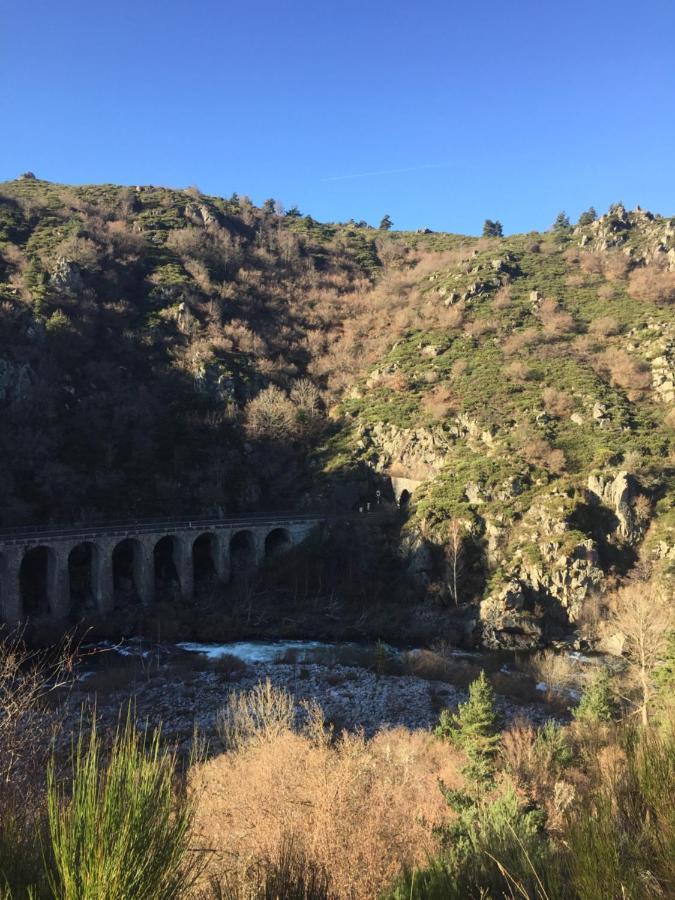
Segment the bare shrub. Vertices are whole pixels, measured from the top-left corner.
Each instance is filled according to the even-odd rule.
[[[444,419],[449,415],[455,412],[459,409],[460,403],[459,398],[456,393],[446,385],[439,385],[424,396],[422,403],[422,407],[427,414],[436,420]]]
[[[290,399],[301,415],[307,419],[312,419],[319,415],[320,411],[320,392],[314,383],[310,379],[304,378],[294,381],[290,394]]]
[[[503,310],[508,308],[511,306],[512,302],[511,290],[509,285],[504,285],[498,289],[494,296],[492,303],[493,309],[498,310]]]
[[[582,273],[573,272],[567,275],[565,280],[566,286],[573,288],[582,286],[586,280]]]
[[[245,411],[247,432],[252,437],[279,440],[287,439],[295,434],[297,420],[295,407],[292,401],[277,386],[271,385],[262,391],[248,403]]]
[[[197,795],[197,838],[212,850],[210,872],[245,881],[245,873],[261,861],[278,859],[281,846],[290,841],[296,852],[311,860],[326,876],[335,894],[357,900],[375,897],[405,868],[423,863],[437,847],[430,826],[447,819],[447,805],[438,787],[439,777],[450,787],[459,787],[461,759],[427,732],[398,729],[383,731],[367,742],[362,735],[345,733],[334,743],[325,739],[321,731],[314,735],[281,730],[269,740],[248,742],[235,752],[226,753],[192,770],[191,784]]]
[[[597,295],[600,300],[606,301],[612,299],[614,295],[615,291],[611,284],[602,284],[597,290]]]
[[[510,356],[517,355],[530,348],[541,340],[541,336],[539,332],[536,328],[532,327],[521,331],[517,331],[510,335],[503,343],[503,350],[505,354]]]
[[[538,436],[529,436],[524,440],[520,451],[523,458],[529,463],[548,470],[553,474],[559,474],[565,470],[566,462],[564,454],[562,450],[552,448],[548,442],[543,438]]]
[[[467,323],[464,328],[465,334],[470,337],[477,338],[491,334],[494,334],[497,330],[496,325],[493,321],[481,318],[477,318]]]
[[[225,747],[229,749],[238,750],[253,742],[269,742],[293,727],[295,720],[295,704],[292,696],[287,692],[272,685],[271,680],[267,679],[248,691],[230,694],[227,705],[218,712],[216,719],[217,731]]]
[[[648,497],[642,494],[637,494],[632,501],[633,510],[636,520],[640,525],[644,525],[651,518],[652,510],[652,504]]]
[[[562,653],[558,653],[552,650],[544,650],[535,654],[528,660],[527,669],[537,681],[545,683],[549,692],[560,693],[573,682],[574,667],[569,657]]]
[[[445,312],[442,317],[443,325],[449,329],[452,329],[461,327],[463,323],[465,314],[465,307],[463,303],[457,303],[444,308]]]
[[[63,258],[75,263],[82,268],[90,271],[94,271],[99,268],[101,252],[100,249],[95,242],[88,238],[78,237],[70,237],[58,244],[51,255],[50,259],[44,261],[48,264],[59,258]]]
[[[463,358],[459,358],[453,362],[451,369],[452,376],[457,378],[461,377],[467,373],[469,369],[469,365],[467,360]]]
[[[613,282],[622,280],[625,278],[630,266],[629,260],[625,255],[618,253],[612,253],[604,256],[602,260],[603,273],[608,280]]]
[[[603,270],[603,260],[600,254],[589,252],[580,253],[579,260],[579,264],[583,272],[590,274],[602,274]]]
[[[19,799],[24,807],[32,803],[35,793],[41,790],[46,762],[49,756],[52,739],[61,726],[61,713],[57,702],[59,695],[73,684],[74,653],[70,641],[47,651],[32,651],[26,648],[21,633],[0,635],[0,774],[0,810],[9,793]]]
[[[519,383],[523,383],[530,379],[532,372],[530,368],[524,363],[518,360],[514,360],[505,367],[504,371],[507,377],[508,378]]]
[[[636,269],[631,272],[628,283],[628,292],[634,299],[659,304],[669,304],[675,301],[675,273],[654,264]]]
[[[537,315],[543,325],[545,334],[549,337],[557,337],[562,336],[571,332],[575,329],[574,317],[566,311],[561,309],[556,301],[551,298],[545,298],[541,303],[537,311]]]
[[[598,358],[597,362],[600,369],[608,372],[613,385],[627,391],[630,399],[637,399],[645,391],[650,389],[652,381],[650,368],[644,361],[637,359],[624,350],[613,349],[604,353]]]
[[[542,401],[547,412],[552,415],[561,418],[568,417],[573,411],[575,407],[574,399],[568,393],[552,387],[545,387],[542,392]]]
[[[470,257],[470,253],[467,249],[459,248],[461,249],[436,252],[428,251],[421,253],[415,266],[412,273],[415,280],[424,276],[447,269],[454,268],[460,265]]]
[[[607,337],[618,334],[620,330],[620,324],[616,318],[611,316],[604,316],[593,320],[589,326],[589,332],[593,335],[599,337]]]

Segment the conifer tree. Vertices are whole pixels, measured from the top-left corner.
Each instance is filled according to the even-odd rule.
[[[553,232],[559,232],[564,231],[570,228],[570,220],[566,213],[562,210],[557,216],[553,224]]]
[[[578,721],[598,723],[612,721],[616,714],[616,703],[613,693],[609,673],[607,669],[603,667],[584,691],[579,703],[572,713]]]
[[[578,223],[580,226],[589,225],[597,219],[597,213],[594,207],[591,206],[588,210],[582,213],[579,218]]]
[[[457,714],[451,714],[446,710],[442,712],[434,734],[447,739],[460,748],[468,755],[469,761],[463,772],[469,780],[479,785],[491,782],[494,774],[494,761],[500,742],[499,730],[500,720],[495,707],[495,693],[482,670],[480,676],[469,686],[469,698],[467,702],[459,705]]]
[[[501,222],[498,220],[493,221],[489,219],[486,219],[483,226],[482,237],[503,237],[503,228]]]

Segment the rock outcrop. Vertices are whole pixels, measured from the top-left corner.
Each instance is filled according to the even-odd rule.
[[[13,406],[22,405],[30,399],[35,381],[35,374],[28,363],[15,363],[5,358],[0,358],[0,403],[8,403]]]
[[[587,481],[589,498],[594,503],[601,504],[611,510],[618,523],[614,536],[623,541],[634,542],[642,535],[637,523],[631,502],[637,493],[635,481],[627,472],[621,471],[614,475],[610,474],[590,474]]]

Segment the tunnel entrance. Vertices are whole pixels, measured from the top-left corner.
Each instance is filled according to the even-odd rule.
[[[216,550],[216,535],[212,533],[204,533],[195,540],[192,547],[193,559],[193,571],[195,591],[203,593],[207,592],[215,586],[217,579],[217,574],[214,561]]]
[[[115,599],[115,605],[125,605],[131,603],[136,604],[141,603],[135,574],[137,555],[140,551],[140,545],[134,539],[128,538],[117,544],[113,551],[112,561],[113,573],[113,587]]]
[[[53,550],[43,546],[30,549],[23,557],[20,568],[20,591],[24,616],[36,618],[49,615],[52,611],[50,605],[50,589],[54,576],[55,559]]]
[[[246,530],[235,533],[231,539],[230,544],[230,557],[232,578],[236,578],[249,572],[255,567],[255,539],[252,532]]]
[[[155,594],[160,600],[168,597],[174,600],[180,593],[180,578],[175,562],[176,538],[172,536],[166,536],[158,541],[154,549]]]
[[[398,505],[401,510],[406,510],[409,506],[411,498],[411,493],[405,489],[401,491],[399,496]]]
[[[94,544],[87,542],[78,545],[71,550],[68,559],[71,616],[76,620],[89,613],[95,611],[96,605],[94,590],[94,571],[98,550]]]
[[[265,541],[265,559],[271,559],[287,551],[292,545],[292,541],[289,533],[286,529],[280,528],[276,528],[267,535]]]

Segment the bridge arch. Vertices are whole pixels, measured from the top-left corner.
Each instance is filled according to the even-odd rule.
[[[290,532],[286,528],[278,527],[273,529],[266,535],[264,548],[265,552],[265,559],[271,559],[289,550],[293,543]]]
[[[230,539],[230,559],[232,576],[235,577],[248,572],[255,567],[256,561],[256,542],[254,532],[248,529],[244,529],[234,533]]]
[[[96,607],[96,586],[95,582],[100,564],[100,549],[94,542],[84,541],[73,546],[68,555],[69,606],[71,615],[77,618],[86,613],[93,611]]]
[[[40,545],[28,549],[21,559],[19,570],[19,585],[22,613],[24,618],[38,618],[58,614],[56,591],[57,563],[56,553],[53,548],[47,545]]]

